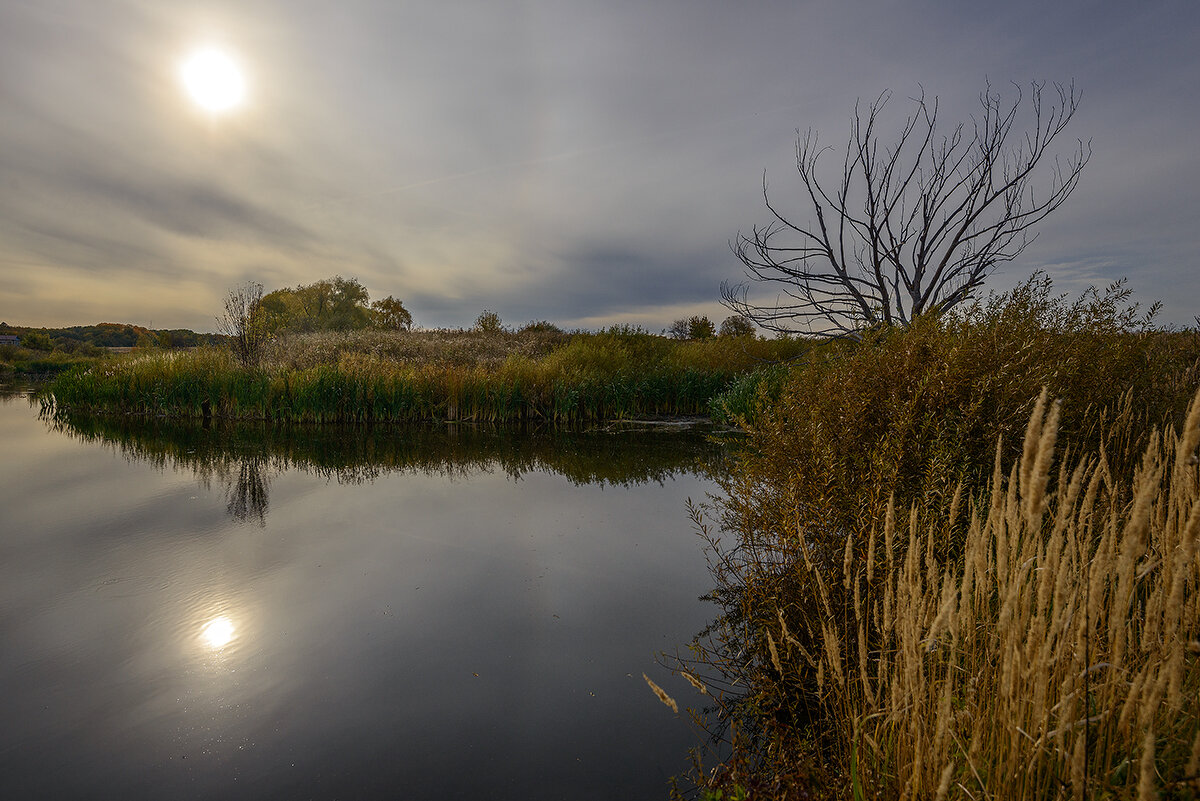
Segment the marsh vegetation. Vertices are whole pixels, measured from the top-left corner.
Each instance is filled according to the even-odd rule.
[[[66,373],[47,388],[56,405],[77,410],[194,417],[256,418],[298,422],[461,420],[509,423],[535,421],[564,424],[648,415],[706,415],[709,401],[739,377],[764,365],[795,357],[809,346],[803,340],[730,336],[680,342],[637,329],[617,327],[601,332],[566,333],[553,327],[533,324],[521,330],[491,329],[414,331],[358,330],[284,333],[263,343],[261,357],[249,366],[225,348],[205,348],[184,352],[149,352]]]
[[[1200,792],[1200,466],[1200,332],[1154,330],[1120,284],[1070,302],[1037,277],[1012,292],[975,305],[965,312],[816,348],[797,364],[758,384],[757,396],[730,411],[751,433],[712,503],[694,508],[695,525],[708,540],[720,614],[689,651],[667,662],[704,690],[694,704],[722,747],[699,760],[692,780],[702,797],[989,798],[1192,798]],[[681,681],[669,691],[687,698],[693,690]]]

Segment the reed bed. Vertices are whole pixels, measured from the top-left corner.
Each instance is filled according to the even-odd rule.
[[[823,628],[820,653],[810,660],[824,702],[845,710],[840,717],[861,792],[905,798],[1157,798],[1160,792],[1200,791],[1200,475],[1196,466],[1200,429],[1200,394],[1194,400],[1183,431],[1154,437],[1126,495],[1107,471],[1103,453],[1051,472],[1059,416],[1043,395],[1030,419],[1021,460],[1005,477],[998,462],[989,497],[967,512],[964,557],[944,566],[939,542],[954,535],[957,509],[941,524],[923,525],[919,511],[898,522],[891,508],[859,560],[849,539],[853,637],[867,646],[850,651],[829,624]],[[804,566],[822,598],[830,597],[821,573],[808,561]],[[780,623],[780,642],[792,644]]]
[[[946,503],[889,505],[869,525],[848,534],[837,547],[796,515],[788,543],[726,551],[724,568],[742,583],[732,602],[743,604],[740,646],[751,657],[722,665],[725,683],[708,679],[708,692],[719,688],[717,708],[732,719],[757,718],[762,737],[757,755],[741,755],[711,776],[724,789],[757,781],[762,797],[802,797],[813,789],[779,781],[780,773],[809,777],[816,762],[831,768],[841,783],[824,793],[854,799],[1200,798],[1200,393],[1195,394],[1182,427],[1152,435],[1132,478],[1112,475],[1104,452],[1054,464],[1061,410],[1042,393],[1029,420],[1020,458],[1006,471],[998,450],[989,489],[972,502],[961,489]]]
[[[48,387],[47,401],[69,409],[183,417],[253,418],[297,422],[408,422],[429,420],[574,423],[650,415],[698,415],[706,413],[709,399],[755,365],[794,354],[802,344],[784,340],[770,341],[744,337],[680,343],[633,330],[567,335],[549,330],[521,333],[433,332],[302,335],[275,343],[266,362],[258,368],[241,367],[226,351],[210,347],[188,352],[155,352],[112,361],[64,375]]]

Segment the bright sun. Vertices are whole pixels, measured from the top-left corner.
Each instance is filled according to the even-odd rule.
[[[243,102],[246,92],[246,84],[241,70],[236,62],[227,52],[215,47],[206,47],[193,51],[181,64],[180,74],[184,87],[193,101],[205,110],[215,113],[225,112],[234,109]]]

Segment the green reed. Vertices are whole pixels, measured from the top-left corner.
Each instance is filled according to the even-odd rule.
[[[302,422],[407,422],[427,420],[576,423],[650,415],[699,415],[707,413],[708,403],[740,375],[766,362],[793,357],[804,345],[790,340],[758,340],[748,337],[680,343],[637,331],[566,335],[549,332],[482,334],[471,332],[439,332],[306,335],[273,343],[270,359],[258,368],[244,368],[225,351],[210,347],[187,352],[150,352],[68,372],[49,386],[45,397],[65,409],[179,417],[252,418]]]

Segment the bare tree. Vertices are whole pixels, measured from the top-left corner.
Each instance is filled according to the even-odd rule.
[[[1057,100],[1043,101],[1044,83],[1034,82],[1030,95],[1028,127],[1016,127],[1023,98],[1020,85],[1010,106],[989,83],[979,97],[983,112],[941,137],[937,132],[938,98],[913,97],[915,108],[891,143],[882,140],[877,128],[891,92],[885,92],[864,109],[856,104],[840,173],[818,173],[818,161],[833,148],[819,146],[813,130],[797,136],[797,167],[813,219],[800,225],[771,202],[764,173],[763,195],[774,221],[738,236],[731,246],[751,283],[764,283],[778,291],[774,303],[751,302],[748,283],[722,285],[722,302],[768,331],[848,336],[876,324],[905,325],[922,312],[944,312],[972,296],[997,264],[1014,260],[1034,238],[1029,231],[1070,197],[1091,154],[1091,144],[1078,139],[1065,160],[1048,152],[1073,117],[1080,97],[1073,85],[1053,84]],[[1034,192],[1034,171],[1045,173],[1049,185],[1041,192]]]
[[[262,308],[263,286],[255,282],[250,282],[229,290],[224,303],[224,313],[216,318],[216,326],[219,333],[229,338],[231,348],[238,359],[244,366],[253,367],[260,362],[263,349],[269,338],[269,328],[267,324],[267,316]]]

